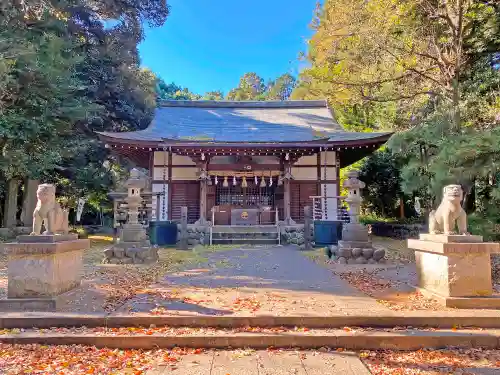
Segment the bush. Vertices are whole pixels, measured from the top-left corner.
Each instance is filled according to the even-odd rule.
[[[368,215],[361,215],[359,219],[362,224],[384,223],[403,224],[425,224],[425,217],[414,217],[399,219],[401,218],[389,218],[377,216],[377,215],[370,214]]]
[[[74,233],[78,234],[78,238],[80,239],[84,239],[88,238],[89,233],[88,233],[86,229],[82,227],[75,227],[70,230],[70,233]]]
[[[492,241],[496,242],[500,241],[500,226],[499,219],[490,217],[485,214],[479,213],[474,213],[468,216],[468,228],[471,234],[477,235],[481,235],[485,241]]]

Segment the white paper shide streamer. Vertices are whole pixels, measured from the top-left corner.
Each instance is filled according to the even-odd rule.
[[[76,217],[78,222],[80,221],[84,206],[87,200],[86,198],[80,198],[78,199]]]

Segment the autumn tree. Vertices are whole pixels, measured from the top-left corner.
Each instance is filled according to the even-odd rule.
[[[238,87],[230,90],[227,96],[227,100],[245,101],[246,100],[265,100],[265,93],[266,87],[263,78],[259,76],[256,73],[252,72],[250,73],[245,73],[240,79]]]
[[[204,100],[208,100],[219,101],[224,100],[224,95],[222,91],[209,91],[205,93],[202,98]]]
[[[266,96],[266,100],[289,100],[294,89],[296,85],[296,78],[289,73],[285,73],[274,80],[268,83],[265,98]]]

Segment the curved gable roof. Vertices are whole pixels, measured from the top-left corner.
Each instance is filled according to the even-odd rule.
[[[326,102],[327,101],[261,101],[257,102],[213,101],[164,101],[156,110],[153,121],[147,129],[133,132],[99,132],[101,136],[108,140],[160,142],[165,141],[193,142],[248,143],[270,143],[307,142],[321,140],[330,141],[359,140],[382,136],[386,133],[365,133],[345,132],[335,120]]]

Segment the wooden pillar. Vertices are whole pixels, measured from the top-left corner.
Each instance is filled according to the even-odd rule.
[[[16,226],[17,206],[18,195],[19,181],[15,179],[10,179],[7,184],[7,190],[4,209],[4,221],[3,225],[7,228],[11,228]]]
[[[161,199],[167,199],[167,197],[163,195],[158,193],[157,195],[156,193],[156,213],[155,217],[156,221],[160,221],[161,219]]]
[[[200,181],[200,216],[199,220],[200,224],[205,224],[207,220],[206,219],[206,215],[207,195],[207,181]]]
[[[35,210],[37,203],[37,198],[36,194],[39,184],[39,180],[33,180],[29,179],[25,181],[24,188],[23,205],[21,218],[24,226],[32,226],[33,222],[33,211]]]
[[[291,225],[295,224],[291,217],[291,199],[290,182],[292,178],[291,171],[291,161],[286,161],[284,165],[284,176],[283,180],[284,192],[284,221],[285,225]]]
[[[184,207],[181,207],[181,218],[180,239],[178,248],[181,250],[187,250],[188,248],[188,235],[187,228],[188,230],[187,223],[188,209],[186,206],[182,206]]]
[[[304,209],[304,250],[308,250],[312,249],[312,243],[311,245],[312,240],[311,236],[312,216],[312,208],[309,206],[305,206]]]
[[[200,215],[198,219],[195,224],[200,225],[207,225],[207,220],[206,216],[207,208],[207,187],[209,178],[207,170],[208,170],[208,162],[206,161],[200,164],[200,174],[199,178],[200,182],[200,205],[199,203],[200,211]]]

